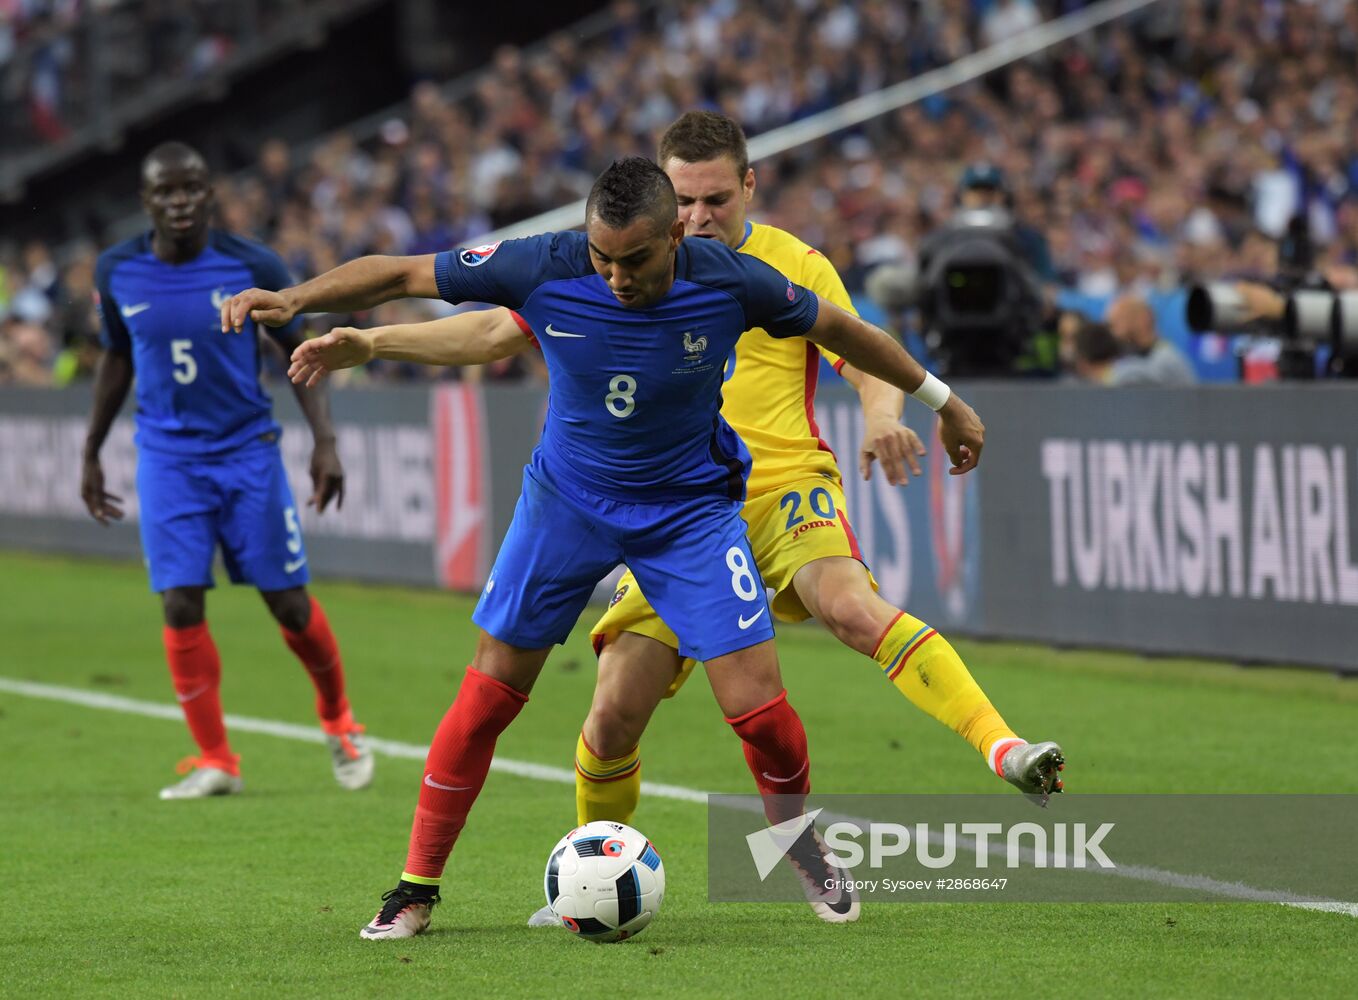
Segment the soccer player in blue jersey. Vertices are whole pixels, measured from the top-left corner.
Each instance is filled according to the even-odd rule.
[[[743,330],[760,326],[774,336],[806,336],[865,370],[924,399],[941,414],[941,435],[958,473],[975,467],[984,431],[971,408],[923,370],[890,336],[826,302],[761,262],[714,241],[685,241],[672,183],[651,161],[637,158],[618,161],[597,180],[587,201],[587,232],[553,234],[416,258],[364,257],[281,293],[250,289],[223,305],[222,326],[290,323],[299,312],[354,310],[406,295],[508,305],[540,340],[553,384],[546,425],[529,465],[513,520],[472,618],[482,630],[475,656],[429,750],[404,872],[361,936],[378,940],[413,936],[427,928],[446,860],[486,777],[497,738],[521,710],[552,646],[567,638],[598,580],[622,561],[633,571],[656,609],[678,634],[683,654],[704,661],[714,695],[740,740],[772,821],[796,816],[810,787],[806,734],[781,685],[764,587],[751,556],[740,511],[750,454],[719,413],[723,366]],[[851,920],[858,914],[851,891],[829,888],[836,873],[810,827],[788,855],[828,920]]]
[[[105,349],[97,371],[82,474],[82,496],[92,516],[102,524],[122,517],[121,498],[106,491],[99,451],[136,377],[139,526],[152,590],[161,595],[164,614],[163,639],[173,683],[199,754],[180,763],[184,779],[160,791],[161,799],[197,798],[242,790],[238,756],[230,749],[219,696],[220,660],[205,618],[205,590],[213,585],[212,562],[220,544],[232,582],[254,584],[315,685],[318,716],[330,750],[335,778],[346,789],[364,788],[372,780],[373,758],[350,711],[338,647],[322,607],[307,591],[308,573],[296,508],[278,449],[280,432],[259,379],[261,346],[253,323],[243,324],[242,335],[223,336],[218,321],[220,304],[242,286],[285,287],[290,281],[280,258],[260,244],[211,228],[212,188],[205,161],[193,148],[174,142],[155,147],[142,164],[142,199],[153,228],[102,253],[95,270]],[[343,474],[325,394],[298,386],[296,396],[314,434],[312,504],[319,510],[343,498]],[[300,323],[289,323],[268,331],[288,353],[302,342]]]

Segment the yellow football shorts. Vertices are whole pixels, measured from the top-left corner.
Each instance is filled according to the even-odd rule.
[[[863,560],[857,541],[845,513],[846,502],[839,480],[817,476],[747,499],[743,510],[751,549],[765,586],[775,591],[770,610],[777,619],[794,623],[811,617],[793,586],[793,578],[804,565],[825,557],[842,556]],[[623,575],[606,611],[590,631],[596,653],[621,632],[632,632],[655,639],[677,650],[678,638],[652,609],[630,571]],[[686,660],[666,696],[673,696],[693,670],[694,660]],[[869,579],[875,591],[878,585],[869,572]]]

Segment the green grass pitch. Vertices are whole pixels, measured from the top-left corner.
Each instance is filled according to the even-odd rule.
[[[696,803],[644,799],[637,819],[665,860],[669,889],[662,915],[641,937],[618,946],[595,946],[523,923],[539,903],[546,850],[575,820],[570,787],[493,772],[454,857],[430,934],[408,942],[364,943],[356,935],[399,872],[421,769],[416,761],[380,758],[374,788],[353,795],[333,785],[324,748],[273,736],[236,733],[247,793],[232,799],[161,804],[154,795],[192,745],[182,724],[0,693],[0,877],[7,928],[0,935],[0,994],[15,996],[771,996],[1358,996],[1358,919],[1260,904],[1125,905],[907,904],[869,906],[855,926],[821,925],[804,906],[711,904],[705,900],[705,809]],[[1058,738],[1068,752],[1067,788],[1079,792],[1358,792],[1353,753],[1358,684],[1326,675],[1010,645],[957,642],[976,677],[1013,726],[1031,738]],[[0,554],[0,675],[173,704],[159,640],[159,609],[138,566]],[[810,734],[815,786],[823,792],[1007,792],[962,741],[906,703],[872,665],[811,627],[783,628],[778,642],[787,685]],[[449,701],[474,644],[468,599],[430,592],[322,583],[315,587],[341,640],[355,712],[375,736],[424,744]],[[209,618],[222,654],[227,712],[311,724],[312,690],[252,590],[223,587],[209,596]],[[649,780],[726,792],[750,789],[741,753],[700,677],[659,711],[643,746],[644,776]],[[551,658],[528,706],[498,746],[500,756],[567,768],[593,683],[593,660],[582,628]]]

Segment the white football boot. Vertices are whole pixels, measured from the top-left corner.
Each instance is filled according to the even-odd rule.
[[[845,923],[857,921],[860,913],[860,904],[857,892],[852,883],[853,875],[849,869],[836,866],[828,860],[828,848],[815,829],[809,826],[788,850],[786,857],[801,884],[812,910],[819,919],[831,923]]]
[[[1064,769],[1065,759],[1061,747],[1055,742],[1048,741],[1039,743],[1021,742],[1004,751],[999,768],[1000,776],[1044,807],[1050,795],[1063,792],[1064,784],[1058,773]]]
[[[351,712],[347,711],[336,720],[322,720],[321,724],[331,756],[333,773],[338,785],[347,790],[359,790],[367,787],[372,781],[375,764],[374,756],[363,735],[364,727],[353,720]]]
[[[161,789],[158,796],[162,800],[196,799],[220,795],[238,794],[243,788],[243,780],[237,775],[233,775],[201,758],[189,757],[180,762],[178,769],[181,774],[188,773],[181,781]]]
[[[528,919],[527,926],[532,927],[538,927],[561,926],[562,923],[560,919],[549,906],[544,906],[533,913]]]
[[[383,895],[384,905],[374,918],[360,932],[360,937],[367,940],[386,940],[412,937],[424,932],[430,925],[432,908],[441,901],[438,895],[417,894],[399,886]]]

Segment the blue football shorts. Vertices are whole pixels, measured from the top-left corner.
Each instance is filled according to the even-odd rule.
[[[207,458],[140,450],[137,472],[141,539],[152,591],[159,592],[176,587],[214,586],[212,569],[216,547],[220,544],[231,582],[251,584],[266,592],[304,586],[310,578],[295,503],[278,447],[272,443],[256,443],[225,455]]]
[[[597,497],[565,484],[549,485],[526,467],[514,515],[472,619],[493,637],[518,648],[541,649],[564,641],[577,622],[596,584],[620,563],[627,563],[654,608],[679,637],[681,655],[704,661],[771,639],[774,634],[763,581],[751,556],[739,502],[711,496],[664,502],[628,503]]]

